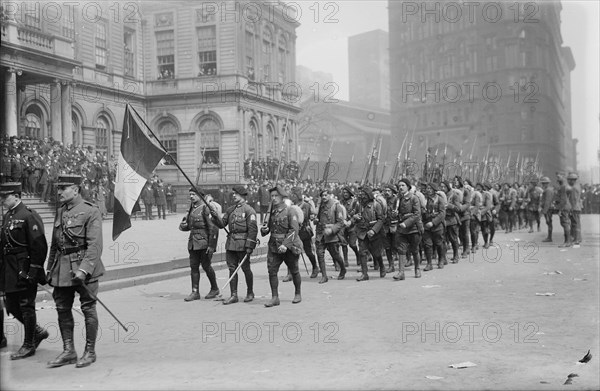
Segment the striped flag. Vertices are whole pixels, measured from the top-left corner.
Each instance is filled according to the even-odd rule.
[[[112,239],[116,240],[121,233],[131,227],[130,216],[146,183],[151,177],[153,171],[167,154],[155,138],[152,138],[152,132],[134,108],[127,104],[123,123],[123,129],[119,154],[114,195],[114,210]]]

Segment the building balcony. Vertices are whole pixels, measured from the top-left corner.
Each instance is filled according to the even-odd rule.
[[[31,49],[52,55],[70,59],[72,60],[75,56],[73,43],[70,39],[60,36],[52,35],[21,25],[9,20],[4,22],[1,27],[1,39],[3,45],[9,44],[27,49]]]

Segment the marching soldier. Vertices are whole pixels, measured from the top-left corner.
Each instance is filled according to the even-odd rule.
[[[471,193],[470,213],[471,215],[470,224],[469,231],[470,229],[471,249],[471,253],[475,253],[478,249],[478,240],[481,227],[481,215],[480,210],[482,202],[482,195],[480,191],[483,185],[479,184],[474,189],[471,180],[465,180],[465,186]]]
[[[541,242],[552,242],[553,220],[552,222],[554,210],[553,212],[554,188],[550,184],[550,179],[547,177],[542,177],[540,180],[543,190],[541,197],[540,205],[541,211],[545,219],[547,226],[548,232],[547,237]]]
[[[490,226],[494,224],[494,218],[492,212],[494,206],[493,203],[493,195],[490,191],[491,187],[492,186],[488,183],[483,184],[479,183],[476,186],[477,190],[481,193],[481,203],[479,209],[479,214],[481,217],[481,222],[480,220],[482,236],[484,240],[483,248],[485,249],[489,248],[490,242]]]
[[[23,359],[34,355],[37,348],[41,342],[49,336],[48,332],[36,324],[35,302],[37,293],[37,284],[46,284],[43,266],[48,248],[44,232],[44,226],[41,218],[37,212],[21,202],[21,183],[6,182],[0,185],[0,199],[7,210],[3,218],[3,223],[0,235],[0,291],[2,295],[6,294],[6,310],[24,325],[24,339],[23,344],[18,351],[10,356],[11,360]],[[2,331],[2,338],[5,345],[6,340]]]
[[[561,247],[572,247],[571,230],[571,216],[572,205],[571,205],[568,193],[570,190],[570,186],[565,181],[565,177],[563,172],[557,172],[556,174],[558,186],[555,196],[556,208],[558,211],[560,223],[564,231],[564,243],[558,246]]]
[[[457,175],[454,179],[454,188],[461,193],[461,200],[458,215],[459,213],[459,237],[463,250],[460,258],[467,258],[469,251],[470,229],[470,225],[471,215],[470,211],[471,203],[471,192],[468,188],[464,186],[462,178]]]
[[[313,208],[309,203],[304,201],[301,187],[293,187],[290,198],[293,203],[301,209],[304,217],[303,221],[300,225],[299,236],[302,242],[304,251],[310,260],[312,267],[312,272],[309,278],[316,278],[320,270],[317,264],[317,260],[313,251],[312,238],[314,235],[310,222],[314,217],[315,214]],[[291,274],[290,279],[291,281]]]
[[[442,189],[446,194],[447,198],[445,220],[445,233],[447,241],[450,242],[453,252],[453,257],[451,260],[452,263],[459,263],[459,243],[458,239],[459,225],[459,219],[458,212],[460,208],[460,197],[461,193],[452,188],[450,181],[443,181],[442,184],[443,188]]]
[[[405,280],[404,272],[405,266],[404,258],[409,251],[413,255],[414,261],[415,278],[421,278],[419,246],[421,242],[421,236],[423,232],[421,212],[421,202],[418,197],[410,192],[411,185],[409,179],[403,178],[398,184],[400,194],[399,198],[397,239],[399,254],[399,273],[393,277],[396,280]]]
[[[200,299],[199,289],[200,275],[200,265],[201,265],[209,280],[211,288],[205,299],[211,299],[219,295],[219,291],[214,270],[211,265],[212,256],[215,252],[218,240],[218,228],[213,222],[210,217],[210,209],[200,197],[200,191],[195,187],[189,188],[189,195],[191,202],[190,208],[186,216],[184,216],[179,226],[180,231],[190,232],[188,243],[189,258],[190,262],[192,291],[189,296],[183,300],[187,302]]]
[[[502,217],[502,221],[505,229],[505,233],[511,233],[516,223],[516,212],[517,193],[515,189],[511,187],[508,183],[504,183],[503,186],[502,191],[499,196],[499,200],[501,205]]]
[[[432,262],[433,251],[437,251],[438,261],[438,269],[443,269],[445,260],[446,260],[443,242],[444,227],[443,226],[445,219],[445,204],[442,198],[437,194],[438,188],[437,184],[433,183],[427,183],[426,190],[427,203],[422,215],[424,227],[423,240],[424,251],[427,261],[427,265],[424,271],[429,271],[433,269]]]
[[[382,231],[384,219],[383,209],[380,203],[375,201],[373,193],[370,187],[365,187],[360,188],[359,195],[359,205],[352,220],[356,227],[356,232],[358,239],[360,261],[362,274],[357,279],[357,281],[365,281],[369,279],[367,263],[369,252],[371,255],[375,264],[379,266],[380,276],[381,278],[385,277],[386,273],[383,263],[382,254]]]
[[[398,219],[397,213],[399,201],[397,195],[398,191],[396,186],[393,184],[387,184],[384,189],[384,197],[389,208],[384,221],[383,247],[385,251],[389,266],[385,273],[391,273],[395,271],[394,263],[396,258],[398,257],[397,252],[397,247],[395,242],[395,238],[397,229]]]
[[[285,263],[292,278],[295,289],[295,295],[292,304],[301,303],[301,279],[298,267],[298,260],[302,250],[302,242],[299,236],[299,225],[298,218],[291,208],[288,208],[283,199],[288,195],[280,185],[270,189],[271,200],[273,207],[268,221],[268,225],[261,226],[261,235],[265,236],[271,233],[268,245],[267,265],[272,296],[272,300],[264,305],[268,308],[280,305],[278,290],[278,281],[277,274],[282,263]]]
[[[349,186],[345,186],[342,190],[342,198],[340,202],[346,210],[346,216],[345,227],[343,231],[343,235],[344,241],[342,241],[341,246],[343,254],[344,263],[348,268],[348,246],[352,249],[355,254],[357,265],[360,266],[359,261],[359,253],[357,245],[357,239],[355,226],[351,222],[351,217],[355,214],[354,210],[357,208],[358,202],[355,198],[352,190]]]
[[[333,259],[334,265],[339,266],[340,272],[337,279],[342,280],[345,278],[346,270],[343,260],[339,253],[339,234],[345,226],[345,210],[337,200],[333,199],[327,189],[323,189],[320,193],[321,201],[319,205],[316,220],[316,239],[317,257],[322,277],[319,283],[324,283],[328,281],[325,260],[325,249],[329,252]]]
[[[582,208],[581,197],[581,190],[580,185],[576,182],[579,176],[574,172],[569,172],[567,176],[567,181],[570,188],[569,196],[569,200],[572,207],[570,217],[571,233],[573,240],[574,245],[579,245],[582,239],[581,236],[581,227],[580,216]]]
[[[211,207],[210,212],[216,225],[220,228],[224,228],[228,226],[230,231],[226,244],[226,261],[231,279],[230,286],[231,296],[222,303],[226,305],[238,302],[238,296],[237,292],[238,284],[238,279],[237,275],[233,276],[240,262],[244,261],[241,268],[244,273],[247,289],[247,294],[243,302],[252,302],[255,296],[253,290],[253,275],[250,264],[250,259],[244,260],[245,256],[249,258],[256,246],[258,229],[256,219],[256,211],[245,201],[248,194],[246,187],[240,185],[232,187],[232,196],[234,204],[226,210],[222,220],[218,215]]]
[[[80,193],[83,177],[76,175],[60,175],[57,184],[59,201],[62,205],[56,215],[47,269],[48,283],[54,287],[53,296],[57,310],[59,327],[63,343],[63,352],[55,359],[47,363],[50,368],[76,363],[77,368],[89,366],[96,361],[95,345],[98,328],[98,319],[95,299],[99,286],[98,280],[104,273],[105,269],[101,260],[102,248],[102,219],[100,211],[97,206],[82,199]],[[72,309],[75,293],[79,294],[81,309],[85,317],[86,339],[85,351],[78,361],[73,338],[74,324]]]
[[[528,233],[533,233],[533,226],[534,220],[537,224],[537,231],[540,232],[540,212],[541,208],[540,203],[543,190],[537,185],[537,179],[532,179],[529,184],[526,195],[525,202],[527,206],[527,217],[529,228]]]
[[[492,196],[492,202],[493,206],[492,211],[492,217],[491,221],[489,225],[489,233],[490,231],[489,243],[490,245],[495,244],[493,240],[495,235],[496,230],[496,226],[498,222],[501,205],[499,198],[500,190],[500,185],[496,183],[495,185],[488,184],[489,190]]]

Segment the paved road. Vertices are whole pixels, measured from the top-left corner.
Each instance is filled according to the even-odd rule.
[[[56,315],[52,302],[38,303],[38,321],[52,332],[50,340],[42,343],[34,357],[15,362],[7,360],[9,352],[19,347],[23,331],[13,319],[6,320],[10,346],[0,352],[1,389],[388,389],[599,389],[599,260],[600,224],[598,216],[584,216],[584,244],[579,248],[563,249],[539,243],[544,234],[519,232],[497,235],[498,247],[441,270],[432,270],[416,280],[410,273],[404,282],[395,282],[389,276],[381,279],[371,272],[371,281],[359,283],[350,278],[321,285],[303,275],[303,303],[292,305],[293,291],[292,283],[280,283],[281,306],[267,309],[263,305],[270,296],[265,263],[254,264],[256,301],[225,306],[218,301],[183,302],[189,291],[189,277],[101,293],[102,300],[130,327],[126,333],[100,308],[101,336],[97,344],[98,362],[85,370],[69,366],[48,370],[44,364],[59,354],[63,346],[57,334]],[[83,352],[83,319],[75,313],[77,353]],[[588,365],[575,364],[590,348],[594,356]],[[477,366],[455,370],[448,365],[469,361]],[[570,373],[578,374],[571,386],[562,386]],[[217,271],[220,284],[225,282],[226,270]],[[165,242],[162,247],[180,246],[185,240],[177,243]],[[202,276],[201,284],[206,291],[206,278]],[[242,277],[239,291],[246,289]],[[561,237],[560,227],[554,238]]]

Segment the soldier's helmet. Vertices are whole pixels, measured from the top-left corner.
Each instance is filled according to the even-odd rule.
[[[550,179],[547,177],[545,176],[540,179],[540,183],[550,183]]]
[[[574,180],[578,179],[578,177],[577,173],[573,172],[569,172],[567,176],[567,179],[576,179]]]

